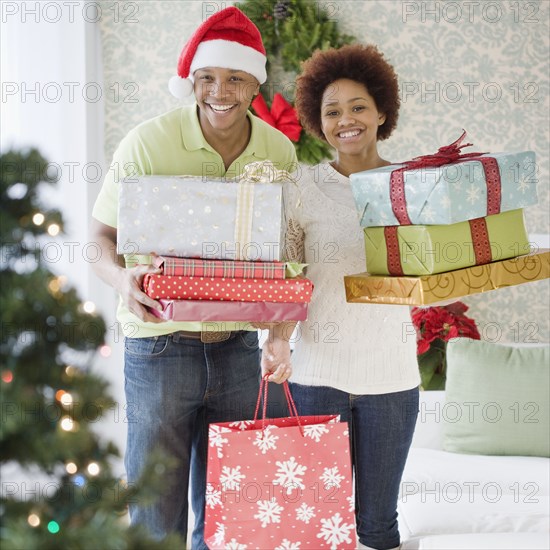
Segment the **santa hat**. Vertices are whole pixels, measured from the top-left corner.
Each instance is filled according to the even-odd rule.
[[[244,71],[252,75],[262,84],[266,81],[266,54],[258,28],[242,11],[234,7],[229,7],[216,13],[204,21],[198,28],[185,45],[180,55],[177,70],[178,76],[173,76],[169,82],[169,90],[176,98],[185,99],[193,93],[193,74],[195,70],[207,67],[218,67]]]

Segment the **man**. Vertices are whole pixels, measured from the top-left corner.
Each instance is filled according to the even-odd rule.
[[[191,476],[192,505],[196,520],[192,541],[194,550],[206,548],[203,537],[208,423],[252,418],[258,389],[260,358],[256,331],[240,331],[237,326],[225,323],[223,332],[201,332],[201,322],[160,321],[146,309],[161,307],[141,291],[144,274],[159,272],[150,265],[141,265],[116,255],[118,184],[115,174],[122,170],[122,177],[135,174],[186,175],[238,176],[247,163],[269,159],[280,169],[292,170],[297,161],[293,145],[285,136],[248,112],[251,101],[266,78],[266,55],[258,29],[240,10],[230,7],[215,14],[201,24],[182,50],[178,65],[178,76],[171,79],[169,88],[179,98],[195,93],[196,103],[172,111],[137,126],[120,143],[93,210],[92,237],[102,248],[101,260],[94,265],[95,272],[121,295],[117,315],[125,336],[125,388],[128,407],[128,441],[125,462],[129,483],[137,480],[150,451],[158,446],[178,458],[179,466],[170,475],[165,493],[149,508],[135,504],[130,508],[131,522],[145,525],[158,539],[173,531],[187,536],[188,488]],[[264,372],[271,373],[270,380],[280,383],[290,376],[290,357],[278,351],[285,348],[283,331],[273,327],[269,345],[277,361],[261,358]]]

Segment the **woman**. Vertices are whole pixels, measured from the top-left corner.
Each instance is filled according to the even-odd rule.
[[[419,378],[414,337],[408,307],[389,305],[359,305],[346,303],[343,284],[343,275],[365,271],[364,241],[349,182],[349,174],[391,164],[378,153],[378,141],[388,138],[396,126],[399,108],[398,85],[396,73],[375,46],[349,45],[342,48],[316,52],[303,66],[303,71],[297,80],[296,107],[306,130],[329,143],[335,150],[334,160],[303,170],[298,185],[287,188],[288,219],[287,256],[309,264],[307,275],[315,284],[314,299],[310,305],[308,321],[300,325],[292,360],[294,371],[291,388],[299,413],[305,415],[340,413],[342,420],[349,421],[355,479],[357,532],[361,548],[384,550],[398,547],[400,543],[396,510],[400,481],[412,438],[418,411],[418,390]]]

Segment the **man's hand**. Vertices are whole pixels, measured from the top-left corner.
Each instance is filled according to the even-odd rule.
[[[117,232],[116,228],[104,224],[96,219],[92,219],[90,231],[92,237],[101,250],[100,260],[92,264],[93,271],[105,282],[116,290],[121,296],[124,303],[128,309],[143,321],[158,323],[163,321],[147,311],[146,306],[162,311],[160,303],[147,296],[142,290],[142,282],[146,273],[161,273],[160,269],[150,265],[125,268],[123,256],[117,254],[116,240]]]
[[[292,371],[290,345],[288,339],[277,337],[272,337],[270,333],[270,336],[263,345],[261,361],[262,377],[269,374],[268,381],[280,384],[287,380],[291,376]]]
[[[120,294],[123,301],[127,308],[142,321],[158,323],[163,321],[148,311],[145,306],[162,311],[162,307],[160,303],[146,295],[142,290],[143,279],[147,273],[159,274],[162,270],[149,265],[139,265],[132,268],[123,268],[119,273],[116,288]]]

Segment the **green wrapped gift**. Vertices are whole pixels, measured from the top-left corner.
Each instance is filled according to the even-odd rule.
[[[377,227],[364,228],[367,269],[371,275],[424,275],[441,273],[514,257],[529,253],[530,247],[524,223],[522,208],[485,217],[449,225],[420,225]]]

